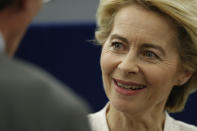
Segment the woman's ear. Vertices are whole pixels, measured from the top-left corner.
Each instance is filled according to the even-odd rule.
[[[177,82],[177,85],[180,86],[184,84],[192,77],[193,73],[192,71],[187,71],[185,70],[180,76]]]

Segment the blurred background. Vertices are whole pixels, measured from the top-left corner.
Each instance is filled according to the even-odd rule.
[[[69,23],[76,22],[80,22],[84,23],[89,22],[95,22],[95,15],[97,7],[99,3],[99,0],[52,0],[52,2],[48,4],[44,5],[39,15],[35,18],[34,22],[38,23],[49,22],[58,22],[56,23],[63,22]]]
[[[94,39],[94,31],[96,30],[95,15],[99,0],[54,0],[50,3],[45,5],[44,6],[29,28],[16,54],[16,57],[23,59],[44,69],[50,73],[62,82],[67,85],[71,88],[79,95],[84,99],[85,99],[92,109],[92,113],[99,110],[106,104],[107,100],[102,85],[102,81],[100,67],[99,62],[101,47],[94,44],[90,41]],[[196,101],[197,99],[197,93],[194,93],[189,99],[185,109],[182,113],[172,114],[175,118],[185,121],[189,123],[197,125],[196,113],[197,107]]]

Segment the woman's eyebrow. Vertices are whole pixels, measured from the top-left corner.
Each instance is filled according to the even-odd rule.
[[[118,39],[128,44],[129,42],[127,38],[126,40],[126,38],[121,36],[117,34],[112,34],[110,38],[110,41],[114,39]]]
[[[157,45],[148,43],[145,43],[140,47],[145,48],[151,48],[159,50],[162,54],[162,55],[166,56],[166,53],[163,48]]]
[[[159,50],[162,54],[162,55],[166,56],[166,53],[163,48],[157,45],[149,43],[145,43],[140,47],[143,48],[151,48]],[[110,41],[114,39],[118,39],[128,44],[129,42],[130,41],[126,38],[118,34],[112,34],[110,38]]]

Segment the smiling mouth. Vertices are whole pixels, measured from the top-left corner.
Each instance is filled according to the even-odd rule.
[[[125,83],[114,79],[114,83],[119,87],[127,90],[141,90],[145,88],[147,87],[143,85],[133,84],[129,84],[125,82]]]

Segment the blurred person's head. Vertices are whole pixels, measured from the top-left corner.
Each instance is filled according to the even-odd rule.
[[[17,48],[19,43],[25,32],[28,26],[31,22],[33,18],[38,12],[42,5],[42,3],[46,0],[0,0],[0,31],[2,35],[5,42],[5,48],[6,52],[9,56],[13,56]]]

